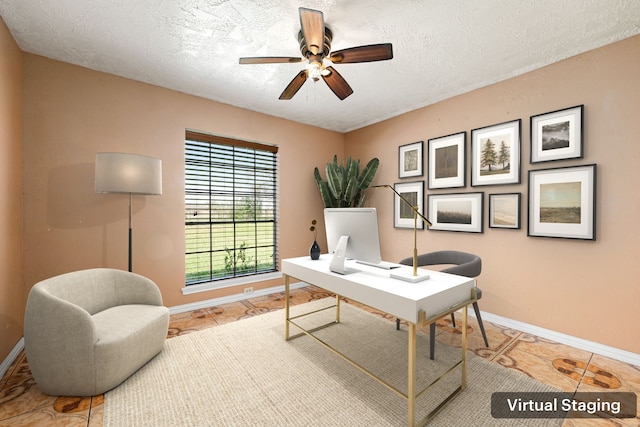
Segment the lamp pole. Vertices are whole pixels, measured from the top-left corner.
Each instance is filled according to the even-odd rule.
[[[129,196],[129,211],[128,232],[128,271],[132,273],[132,194],[130,191]]]
[[[425,216],[418,212],[419,206],[414,206],[404,197],[390,185],[386,184],[381,185],[377,185],[373,186],[374,188],[378,187],[385,187],[390,189],[407,205],[411,208],[413,212],[414,222],[414,237],[413,260],[413,277],[417,279],[418,278],[417,261],[417,221],[419,216],[428,226],[432,226],[432,224]]]
[[[96,153],[95,180],[95,191],[99,193],[113,193],[128,194],[129,201],[128,218],[128,271],[132,272],[132,198],[133,194],[146,195],[162,195],[162,163],[160,159],[136,154],[124,153]]]

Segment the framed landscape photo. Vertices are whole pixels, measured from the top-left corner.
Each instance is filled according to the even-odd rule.
[[[394,184],[394,189],[406,199],[411,205],[410,207],[396,195],[394,193],[394,228],[414,228],[414,214],[411,206],[418,206],[418,212],[424,216],[424,181],[398,183]],[[418,216],[417,229],[424,230],[424,223]]]
[[[441,194],[428,194],[428,213],[427,218],[434,224],[428,229],[432,230],[455,231],[478,233],[483,233],[483,204],[484,192],[475,192],[473,193]]]
[[[476,129],[471,131],[471,186],[510,184],[516,184],[520,183],[521,119]]]
[[[596,208],[596,164],[589,165],[529,171],[528,236],[551,237],[573,239],[596,240],[595,224]]]
[[[428,140],[428,189],[450,188],[465,187],[466,173],[466,132],[458,133]]]
[[[411,144],[404,145],[399,147],[399,178],[416,177],[423,176],[423,141],[419,141]]]
[[[521,198],[521,193],[507,193],[503,194],[489,194],[489,219],[488,224],[490,228],[521,229],[520,221],[521,213],[520,214]]]
[[[557,160],[583,158],[583,105],[573,107],[530,117],[531,164],[541,162]]]

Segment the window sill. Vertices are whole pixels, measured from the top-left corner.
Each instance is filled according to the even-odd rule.
[[[256,275],[222,280],[194,285],[186,286],[181,289],[182,295],[187,295],[231,287],[247,284],[282,278],[283,276],[282,272],[273,272]]]

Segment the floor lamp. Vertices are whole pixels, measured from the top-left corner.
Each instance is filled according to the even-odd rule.
[[[429,279],[429,274],[419,271],[417,267],[417,225],[418,217],[428,225],[426,226],[431,226],[432,224],[425,216],[418,212],[420,206],[414,206],[404,197],[390,185],[376,185],[374,186],[379,188],[386,187],[392,190],[400,199],[403,202],[410,207],[413,213],[414,225],[414,236],[413,259],[413,270],[411,275],[393,272],[389,275],[391,277],[409,282],[414,283]]]
[[[117,193],[129,195],[129,209],[128,218],[129,222],[128,235],[128,271],[132,271],[132,194],[149,195],[162,195],[162,167],[161,160],[146,156],[126,153],[97,153],[95,167],[95,191],[99,193]]]

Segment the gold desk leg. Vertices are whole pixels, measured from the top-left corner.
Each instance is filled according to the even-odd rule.
[[[290,303],[289,299],[290,291],[290,278],[288,275],[284,275],[285,293],[285,340],[289,340],[290,333],[289,329],[290,325],[289,326],[290,312]]]
[[[336,323],[339,323],[340,321],[340,299],[339,295],[336,294]]]
[[[465,389],[467,385],[467,338],[468,340],[467,331],[467,321],[468,323],[467,310],[468,306],[465,305],[462,309],[463,322],[462,327],[462,353],[461,357],[462,363],[461,369],[462,373],[461,384],[461,388]]]
[[[416,365],[416,324],[409,321],[408,342],[408,387],[407,391],[408,407],[408,426],[413,427],[415,422],[416,391],[416,373],[415,369]]]

